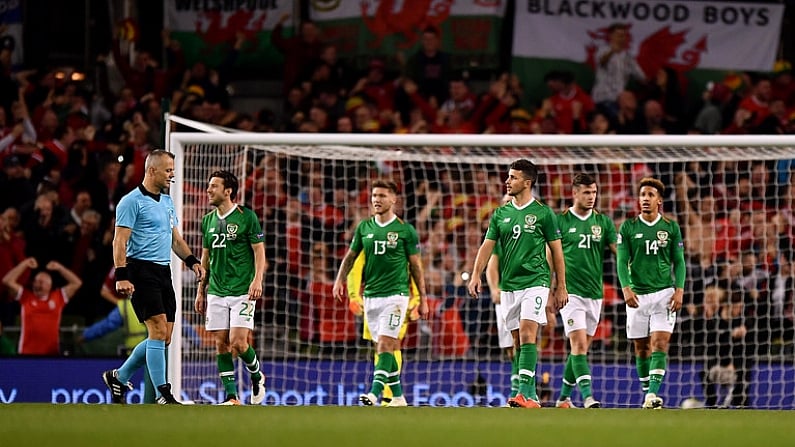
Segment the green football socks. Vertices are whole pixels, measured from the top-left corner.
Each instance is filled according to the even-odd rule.
[[[228,398],[236,398],[237,394],[237,388],[234,369],[234,365],[232,353],[217,354],[217,364],[222,384]]]
[[[564,400],[570,397],[573,391],[573,387],[576,383],[576,378],[574,375],[572,364],[572,355],[569,355],[566,362],[563,376],[560,395],[559,400]]]
[[[646,394],[649,390],[649,380],[650,362],[650,358],[646,357],[646,358],[635,356],[636,368],[641,385],[643,394]]]
[[[584,399],[592,395],[591,384],[591,374],[586,354],[582,354],[578,355],[574,355],[570,356],[572,365],[573,374],[576,378],[576,383],[580,391],[582,398]]]
[[[649,387],[648,392],[656,394],[658,393],[666,371],[666,358],[667,356],[665,352],[652,352],[649,364]]]
[[[519,359],[519,376],[520,378],[519,393],[529,399],[538,400],[536,388],[535,372],[537,361],[537,349],[536,344],[532,343],[521,344]]]

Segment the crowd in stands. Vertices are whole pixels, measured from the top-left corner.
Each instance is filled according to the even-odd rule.
[[[795,83],[791,66],[782,60],[773,73],[746,73],[713,80],[698,100],[684,96],[683,74],[665,66],[655,74],[629,68],[610,70],[610,58],[622,52],[622,27],[611,28],[613,46],[598,54],[594,90],[586,91],[569,71],[546,72],[547,97],[538,104],[525,104],[522,80],[513,73],[496,74],[483,92],[475,89],[466,72],[456,71],[441,46],[438,29],[423,30],[420,49],[396,62],[373,58],[362,73],[338,57],[336,46],[324,43],[319,29],[312,22],[302,22],[298,36],[284,37],[285,16],[275,28],[271,43],[284,54],[284,103],[281,110],[263,109],[255,115],[233,109],[228,87],[237,55],[246,42],[242,32],[231,45],[225,61],[213,68],[200,61],[187,66],[179,42],[162,33],[166,60],[157,62],[147,50],[126,54],[124,42],[114,41],[112,56],[99,58],[92,84],[65,70],[20,70],[9,65],[13,44],[0,47],[0,277],[22,264],[45,266],[54,261],[80,278],[82,284],[61,310],[87,325],[100,321],[115,309],[117,300],[101,292],[112,271],[111,247],[116,202],[143,179],[145,155],[162,144],[161,99],[170,98],[171,112],[186,118],[247,131],[419,133],[610,134],[756,134],[795,133]],[[790,165],[767,162],[718,162],[662,166],[653,164],[562,166],[544,173],[537,196],[558,210],[566,207],[571,173],[580,168],[598,173],[601,190],[600,207],[620,223],[638,208],[632,186],[644,175],[661,175],[669,188],[665,210],[682,224],[687,248],[689,278],[680,344],[701,355],[719,357],[697,333],[719,334],[722,346],[742,346],[742,358],[775,351],[774,341],[794,338],[792,243],[795,226],[795,196],[790,185]],[[353,315],[331,302],[330,286],[354,224],[368,213],[368,179],[387,174],[353,162],[344,176],[317,165],[296,165],[297,160],[268,156],[260,159],[248,179],[246,202],[260,215],[268,238],[266,250],[271,268],[261,311],[266,324],[291,325],[306,342],[355,343],[359,333]],[[460,274],[472,263],[491,210],[502,201],[504,166],[462,172],[457,166],[434,170],[402,165],[391,173],[405,191],[402,215],[417,226],[423,245],[430,294],[437,319],[421,330],[433,333],[438,356],[458,356],[496,350],[494,316],[488,300],[468,301]],[[606,268],[607,310],[606,345],[622,326],[622,306],[612,268]],[[0,329],[27,324],[18,297],[6,287],[0,293]],[[323,329],[315,321],[321,315],[337,318],[343,326]],[[21,272],[16,282],[27,286],[38,270]],[[196,206],[203,207],[202,185],[197,185]],[[67,282],[54,271],[53,280],[59,288]],[[114,83],[114,69],[121,75],[122,83]]]

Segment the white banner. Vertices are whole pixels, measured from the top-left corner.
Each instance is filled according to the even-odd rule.
[[[224,39],[233,40],[235,33],[239,31],[248,32],[259,32],[273,29],[283,14],[288,13],[293,14],[293,1],[247,1],[243,0],[227,1],[200,2],[188,0],[166,0],[164,5],[165,11],[165,26],[172,31],[189,31],[210,36],[216,39]]]
[[[597,48],[607,44],[607,28],[613,23],[624,23],[630,26],[631,51],[647,74],[653,73],[653,69],[668,65],[681,71],[702,68],[732,70],[771,71],[775,60],[785,6],[780,4],[711,2],[602,0],[518,0],[515,17],[513,55],[519,57],[562,59],[591,63]]]
[[[375,17],[390,21],[398,28],[401,23],[406,24],[432,22],[436,17],[459,16],[503,16],[507,0],[471,0],[467,1],[457,0],[365,0],[358,1],[350,0],[312,0],[310,4],[310,16],[313,21],[321,21],[345,19],[364,17]]]

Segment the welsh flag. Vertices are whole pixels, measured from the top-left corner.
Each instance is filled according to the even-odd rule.
[[[772,72],[778,46],[785,6],[781,4],[708,1],[688,2],[612,0],[597,1],[546,0],[525,0],[517,3],[514,26],[512,66],[525,83],[525,91],[531,93],[533,103],[549,94],[542,80],[545,73],[553,69],[574,71],[578,84],[587,89],[591,88],[596,51],[608,41],[607,29],[611,24],[620,23],[629,25],[630,50],[649,79],[653,78],[658,70],[665,66],[673,68],[689,81],[690,95],[697,94],[708,80],[719,80],[732,71]]]
[[[454,68],[497,68],[499,63],[499,40],[506,0],[474,0],[470,1],[440,0],[363,0],[359,1],[315,0],[310,3],[310,17],[323,31],[324,41],[336,44],[341,56],[354,60],[358,57],[366,60],[376,55],[390,59],[399,51],[404,52],[407,57],[418,49],[422,31],[431,25],[441,31],[442,49],[451,55]]]
[[[205,61],[211,66],[216,66],[224,60],[228,51],[232,47],[239,32],[245,36],[246,43],[241,50],[235,65],[238,69],[262,70],[280,67],[284,56],[270,44],[270,34],[283,14],[293,14],[293,0],[257,2],[238,1],[234,2],[200,2],[189,0],[164,0],[164,27],[172,31],[172,38],[181,42],[188,65],[198,61]]]

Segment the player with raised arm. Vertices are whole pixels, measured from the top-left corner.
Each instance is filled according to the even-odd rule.
[[[676,320],[676,312],[681,309],[686,272],[683,241],[680,228],[677,222],[662,215],[661,210],[665,187],[660,180],[647,177],[639,182],[639,195],[640,215],[622,223],[617,239],[617,271],[627,308],[627,335],[634,343],[637,373],[645,394],[643,408],[660,409],[664,401],[657,395],[666,372],[667,351]]]
[[[601,403],[592,396],[591,376],[587,355],[600,319],[604,291],[603,282],[603,266],[605,249],[609,248],[615,255],[616,251],[616,230],[615,225],[610,218],[594,209],[597,196],[597,184],[593,176],[583,173],[577,173],[572,179],[573,205],[558,216],[558,222],[561,229],[561,241],[567,270],[566,275],[569,302],[560,312],[563,321],[564,331],[569,340],[570,350],[565,366],[560,395],[556,403],[557,408],[573,408],[570,396],[575,385],[579,388],[585,408],[601,408]]]
[[[138,319],[146,324],[148,337],[137,345],[120,368],[106,371],[101,375],[110,392],[112,403],[123,403],[126,392],[133,388],[128,379],[138,370],[146,364],[152,382],[156,389],[157,404],[181,404],[171,393],[171,384],[167,383],[165,350],[171,339],[176,314],[177,302],[171,278],[171,250],[194,272],[199,282],[206,272],[200,262],[194,255],[178,230],[178,220],[172,198],[164,192],[172,182],[174,175],[174,154],[161,150],[154,150],[146,157],[144,178],[141,184],[121,199],[117,207],[113,251],[117,292],[131,297],[133,307]]]
[[[250,375],[252,386],[250,404],[261,405],[265,395],[265,376],[260,370],[260,365],[255,351],[248,341],[254,327],[255,302],[262,296],[264,271],[268,268],[265,256],[264,237],[257,215],[250,209],[234,203],[239,187],[238,179],[229,171],[216,171],[211,174],[207,190],[209,202],[216,208],[203,217],[201,225],[203,238],[202,263],[208,274],[199,284],[194,305],[195,311],[205,316],[205,328],[216,336],[217,364],[221,381],[226,393],[226,400],[220,405],[242,405],[237,395],[237,386],[235,378],[234,357],[242,358]]]
[[[511,202],[498,208],[492,215],[484,241],[478,251],[472,270],[472,276],[468,285],[469,294],[476,299],[481,291],[481,277],[494,251],[496,243],[500,245],[502,255],[499,260],[501,276],[500,280],[501,302],[507,306],[506,324],[520,344],[518,355],[519,393],[508,401],[512,407],[539,408],[535,376],[538,353],[536,345],[539,328],[547,323],[546,306],[552,293],[555,310],[565,307],[568,297],[565,283],[566,274],[556,214],[548,207],[536,200],[532,194],[532,186],[536,182],[538,174],[536,166],[528,160],[522,159],[512,162],[505,182],[507,194],[513,197]],[[550,272],[546,254],[548,245],[560,285],[551,293]]]
[[[367,406],[375,405],[384,388],[389,385],[393,394],[392,402],[388,406],[407,406],[402,390],[398,365],[393,352],[400,348],[399,333],[407,314],[409,303],[409,276],[416,282],[419,292],[419,313],[421,318],[427,319],[429,313],[417,233],[412,225],[398,218],[394,211],[394,206],[397,200],[397,186],[391,181],[375,180],[372,185],[371,202],[376,215],[358,223],[348,251],[343,259],[332,292],[338,301],[346,298],[345,287],[348,276],[360,251],[365,253],[363,280],[365,284],[364,295],[364,311],[370,332],[377,341],[378,362],[375,367],[370,391],[360,396],[360,402]]]
[[[364,299],[362,295],[362,278],[365,262],[365,256],[363,252],[359,252],[353,267],[347,278],[347,289],[349,301],[349,309],[354,315],[364,317],[364,321],[362,333],[362,338],[369,341],[376,343],[372,336],[369,329],[367,320],[364,314]],[[399,373],[402,369],[403,361],[402,357],[401,344],[407,332],[410,321],[416,321],[419,317],[418,306],[420,301],[419,294],[415,281],[411,279],[410,284],[409,294],[408,318],[405,318],[398,335],[399,344],[398,349],[393,352],[398,368]],[[385,386],[382,392],[381,406],[387,406],[391,403],[393,396],[391,387]],[[378,364],[379,355],[377,351],[374,355],[374,365]]]

